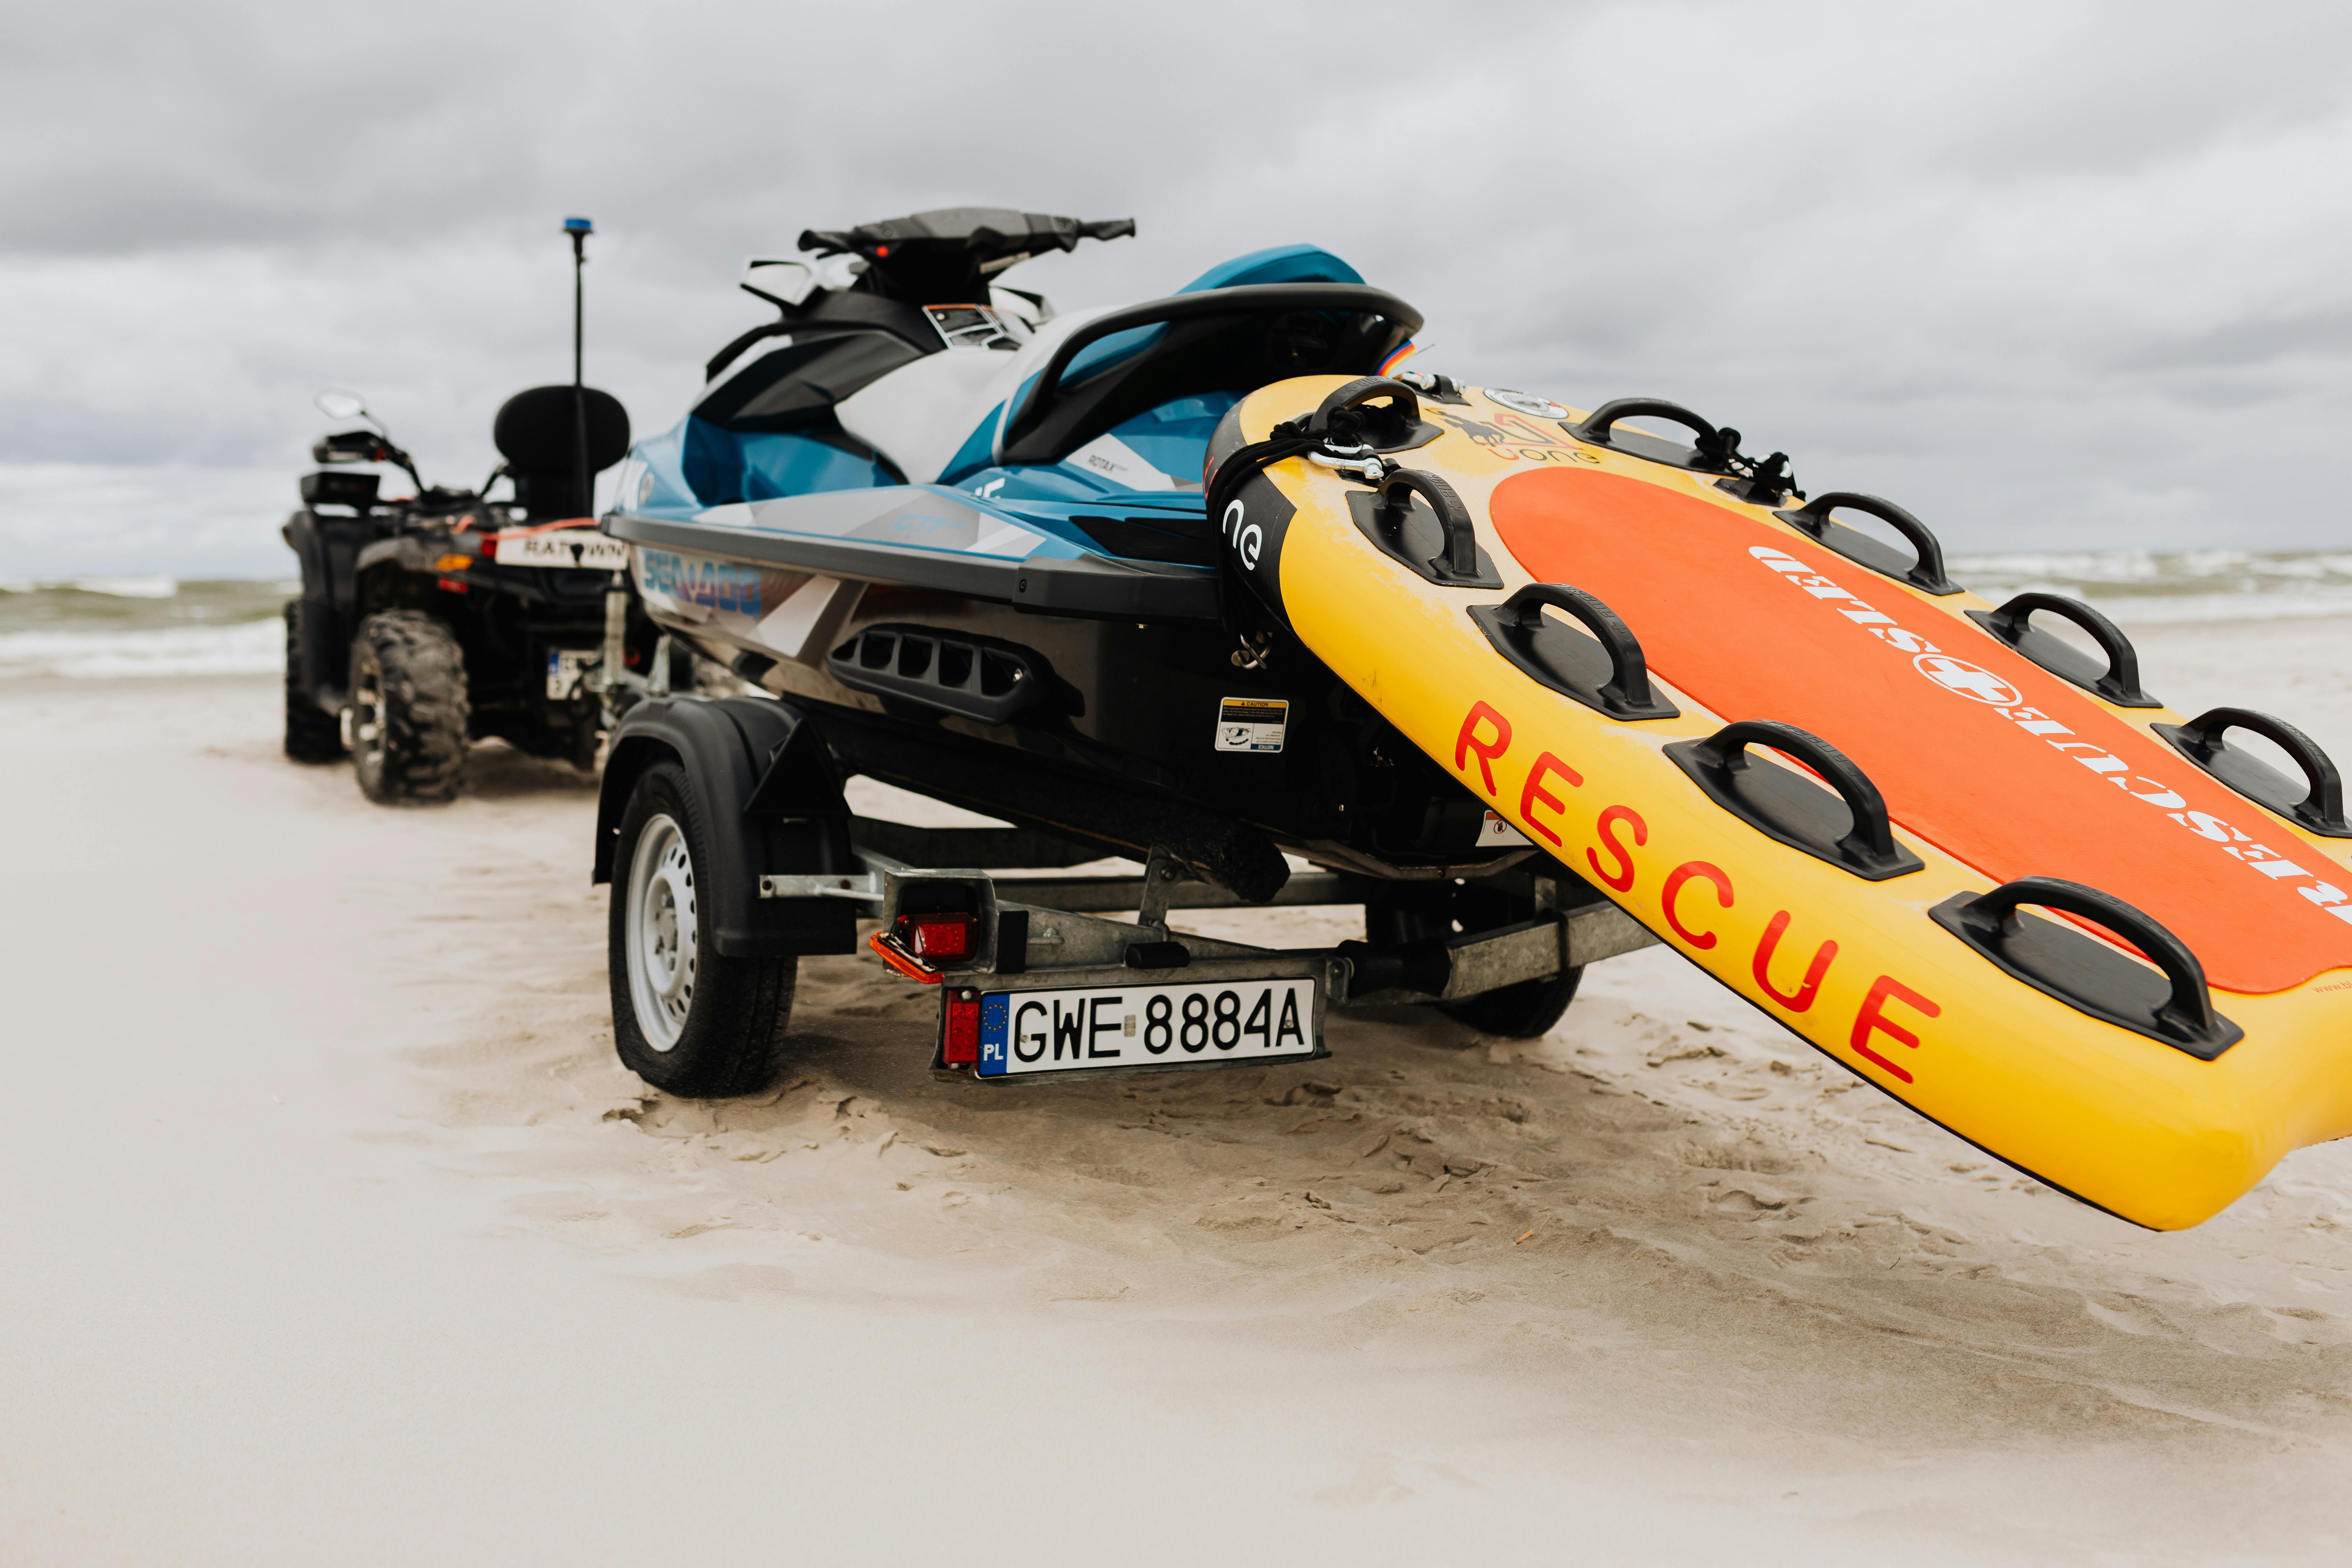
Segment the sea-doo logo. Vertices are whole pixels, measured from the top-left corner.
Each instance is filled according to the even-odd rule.
[[[762,612],[761,586],[758,570],[727,562],[704,559],[690,560],[667,552],[639,551],[640,587],[649,594],[662,595],[677,602],[699,605],[716,610],[758,617]]]
[[[2016,689],[1997,676],[1977,665],[1939,653],[1923,653],[1912,661],[1919,671],[1946,689],[1982,703],[1999,707],[2015,707],[2023,700]]]

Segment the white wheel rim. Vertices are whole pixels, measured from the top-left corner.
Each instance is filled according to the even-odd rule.
[[[680,1038],[691,1008],[698,958],[698,925],[693,870],[681,829],[670,816],[659,814],[646,823],[636,842],[631,863],[625,910],[625,956],[634,1013],[647,1044],[657,1053],[671,1050]]]
[[[381,672],[372,659],[356,660],[352,701],[352,742],[362,767],[381,768],[385,748]]]

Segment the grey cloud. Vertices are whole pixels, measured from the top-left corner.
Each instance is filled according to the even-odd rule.
[[[323,383],[359,384],[434,473],[472,478],[488,465],[488,416],[509,392],[568,373],[568,260],[553,224],[566,211],[594,216],[591,366],[648,432],[677,416],[709,350],[764,312],[731,286],[743,255],[786,247],[801,228],[972,200],[1141,221],[1141,237],[1031,262],[1020,276],[1071,309],[1161,293],[1227,255],[1297,238],[1326,244],[1425,310],[1437,367],[1588,405],[1632,391],[1673,396],[1791,454],[1809,484],[1874,489],[1915,505],[1959,549],[2067,544],[2332,543],[2343,524],[2319,467],[2352,389],[2352,205],[2339,174],[2352,150],[2352,15],[2301,5],[2242,16],[2185,5],[1643,5],[1286,7],[900,6],[415,5],[373,13],[224,0],[206,7],[52,8],[13,27],[0,97],[0,463],[185,464],[293,478],[318,423],[308,398]]]

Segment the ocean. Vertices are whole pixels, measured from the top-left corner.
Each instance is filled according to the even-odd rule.
[[[42,583],[0,583],[0,679],[40,677],[81,679],[274,674],[282,668],[281,605],[297,585],[276,580],[188,580],[145,575]],[[2084,599],[2124,625],[2352,615],[2352,552],[2113,552],[1956,555],[1947,563],[1951,577],[1996,604],[2022,590],[2048,591]]]

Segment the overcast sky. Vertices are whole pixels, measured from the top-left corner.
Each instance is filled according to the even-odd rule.
[[[2342,447],[2352,384],[2352,7],[2126,5],[971,5],[206,3],[16,7],[0,82],[0,579],[101,572],[272,573],[324,385],[359,388],[433,479],[470,484],[490,467],[489,416],[509,392],[569,375],[568,212],[593,216],[589,368],[649,435],[677,419],[715,347],[769,310],[733,286],[747,254],[788,252],[797,233],[961,202],[1137,220],[1140,237],[1025,265],[1013,278],[1069,310],[1164,294],[1223,257],[1291,240],[1322,243],[1426,312],[1424,366],[1587,405],[1621,395],[1667,395],[1791,454],[1801,484],[1885,494],[1928,520],[1952,549],[2348,546]]]

